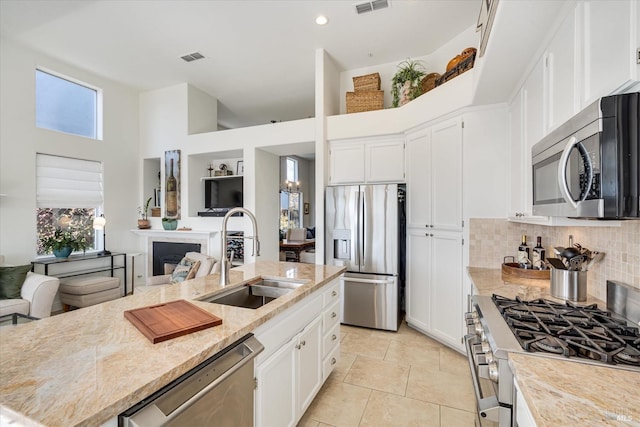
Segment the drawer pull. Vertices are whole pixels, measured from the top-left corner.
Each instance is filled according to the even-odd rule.
[[[337,293],[334,289],[331,294],[331,296],[335,297],[336,295],[337,297]]]
[[[301,343],[302,346],[305,346],[306,345],[306,341],[304,339]]]
[[[299,350],[301,349],[301,344],[300,346],[299,344],[294,347]]]
[[[335,357],[332,357],[331,364],[331,365],[335,365],[337,362]]]
[[[331,340],[334,341],[338,338],[337,337],[335,334],[332,334],[332,336]]]
[[[333,313],[332,311],[331,318],[335,318],[337,315],[334,311]]]

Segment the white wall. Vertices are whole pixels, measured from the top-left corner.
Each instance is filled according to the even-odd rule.
[[[104,176],[105,216],[107,220],[107,249],[122,251],[137,249],[138,242],[128,230],[136,226],[136,207],[142,203],[139,199],[138,148],[138,95],[136,91],[83,70],[69,66],[44,54],[30,50],[3,38],[0,42],[0,106],[0,192],[7,195],[0,198],[0,250],[9,264],[26,264],[36,256],[36,204],[35,157],[38,152],[103,162]],[[35,127],[35,69],[37,65],[87,83],[103,90],[104,129],[102,141],[41,129]]]

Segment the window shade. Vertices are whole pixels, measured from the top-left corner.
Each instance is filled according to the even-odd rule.
[[[103,205],[102,164],[98,162],[43,154],[37,154],[36,161],[36,195],[38,208],[77,208],[98,207]]]

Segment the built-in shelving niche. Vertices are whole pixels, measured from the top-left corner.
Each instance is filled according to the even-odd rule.
[[[219,170],[222,163],[227,166],[227,170],[231,170],[234,176],[238,174],[238,162],[243,160],[243,149],[194,154],[188,156],[188,184],[187,188],[188,194],[188,216],[197,216],[198,211],[204,210],[205,203],[204,196],[205,182],[201,179],[204,177],[214,176],[214,170]],[[207,169],[213,168],[211,172]]]
[[[162,194],[156,191],[160,188],[161,176],[160,177],[161,169],[161,165],[162,163],[160,158],[143,159],[143,185],[140,206],[143,206],[147,199],[150,197],[152,198],[149,207],[162,207]],[[151,208],[148,213],[151,217]]]

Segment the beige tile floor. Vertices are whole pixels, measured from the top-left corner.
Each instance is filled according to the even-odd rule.
[[[308,409],[299,423],[299,427],[469,427],[474,426],[475,408],[473,391],[466,357],[410,328],[404,322],[397,333],[341,325],[341,360]]]

